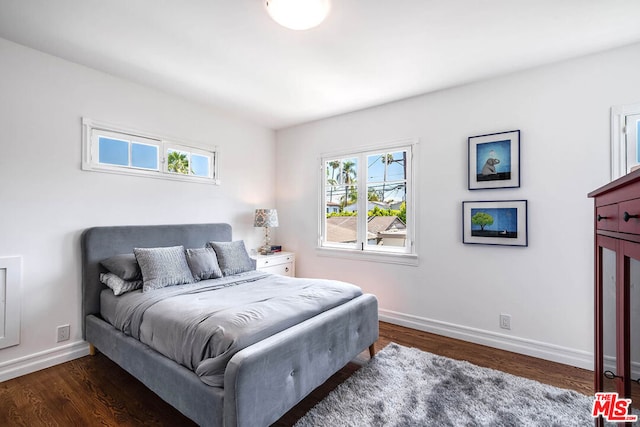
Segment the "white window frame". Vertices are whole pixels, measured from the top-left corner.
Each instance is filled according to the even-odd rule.
[[[130,175],[181,181],[196,182],[217,185],[221,184],[218,172],[218,154],[217,147],[191,143],[178,142],[149,133],[102,122],[98,122],[87,118],[82,118],[82,170]],[[105,136],[132,142],[138,144],[150,145],[158,147],[158,170],[132,166],[128,166],[99,163],[98,148],[98,136]],[[210,175],[206,177],[182,174],[168,171],[167,153],[169,149],[178,151],[207,156],[211,159],[209,166]]]
[[[139,171],[135,173],[143,172],[156,174],[162,166],[161,156],[162,148],[162,142],[158,140],[130,134],[97,128],[93,127],[91,133],[90,150],[90,158],[97,163],[93,167],[109,171],[118,172],[123,169]],[[158,169],[144,168],[131,165],[118,165],[99,162],[99,137],[104,137],[129,142],[129,160],[131,163],[132,151],[132,144],[136,144],[153,146],[157,148],[158,154],[157,159]]]
[[[629,150],[635,151],[635,147],[629,147],[628,140],[630,136],[635,136],[635,129],[628,129],[626,124],[627,118],[636,115],[640,115],[640,103],[635,104],[613,106],[611,109],[611,179],[614,180],[627,174],[629,170],[627,161]]]
[[[164,154],[167,155],[168,150],[178,151],[187,154],[189,160],[189,164],[191,165],[193,154],[197,155],[204,156],[209,158],[209,168],[210,174],[215,174],[214,168],[216,152],[207,150],[201,148],[185,146],[174,142],[166,142],[164,146]],[[169,163],[166,160],[163,164],[164,172],[173,176],[184,176],[168,170]],[[190,175],[191,178],[211,179],[211,176],[208,178],[195,175]]]
[[[413,166],[418,150],[418,139],[397,141],[373,146],[360,147],[349,150],[339,151],[321,154],[319,161],[320,168],[319,181],[319,192],[317,253],[322,256],[335,256],[361,260],[411,265],[417,265],[418,260],[416,244],[416,210],[417,203],[416,192],[417,172]],[[367,194],[368,189],[367,180],[367,156],[381,152],[407,151],[406,203],[407,209],[406,237],[407,245],[403,247],[377,247],[366,243],[367,214],[358,216],[357,242],[350,244],[325,241],[326,213],[326,162],[340,158],[358,158],[358,166],[357,177],[365,177],[361,182],[358,178],[358,212],[367,212],[368,199]]]

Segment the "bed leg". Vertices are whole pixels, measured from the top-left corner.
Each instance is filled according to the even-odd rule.
[[[369,346],[369,352],[370,358],[373,358],[375,355],[375,343],[374,343]]]
[[[89,346],[89,355],[91,356],[95,356],[96,353],[96,349],[94,345],[90,343]]]

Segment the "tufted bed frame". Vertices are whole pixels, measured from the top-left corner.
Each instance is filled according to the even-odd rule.
[[[278,419],[307,395],[365,349],[373,356],[373,343],[378,339],[378,321],[377,300],[373,295],[365,294],[237,352],[227,365],[223,388],[205,385],[195,373],[156,352],[141,342],[122,333],[103,320],[100,315],[100,292],[106,287],[99,282],[100,261],[117,254],[132,253],[134,247],[156,247],[182,245],[186,248],[204,247],[208,241],[231,241],[232,231],[228,223],[204,224],[96,227],[85,230],[82,236],[82,271],[84,338],[91,346],[92,354],[96,348],[185,415],[202,426],[267,426]]]

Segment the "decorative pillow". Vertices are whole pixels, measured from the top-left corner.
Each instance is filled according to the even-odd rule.
[[[255,263],[249,256],[247,252],[243,240],[238,241],[228,242],[209,242],[209,245],[212,247],[216,254],[218,262],[224,276],[255,270]]]
[[[143,292],[164,287],[183,284],[192,283],[194,280],[187,262],[183,246],[176,246],[172,247],[148,248],[134,248],[134,253],[140,267],[142,273],[143,285]]]
[[[130,253],[131,254],[123,254],[115,255],[102,261],[101,262],[102,266],[117,276],[126,281],[142,279],[141,271],[134,254]]]
[[[204,247],[206,248],[186,249],[186,255],[187,261],[193,277],[197,281],[207,279],[223,278],[223,274],[219,266],[214,250],[210,247]]]
[[[114,295],[118,296],[125,293],[142,288],[143,284],[142,280],[127,281],[113,273],[100,273],[100,281],[107,286],[113,290]]]

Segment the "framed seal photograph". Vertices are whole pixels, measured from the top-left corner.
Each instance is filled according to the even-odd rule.
[[[520,130],[468,137],[468,190],[506,188],[515,188],[520,187]]]

